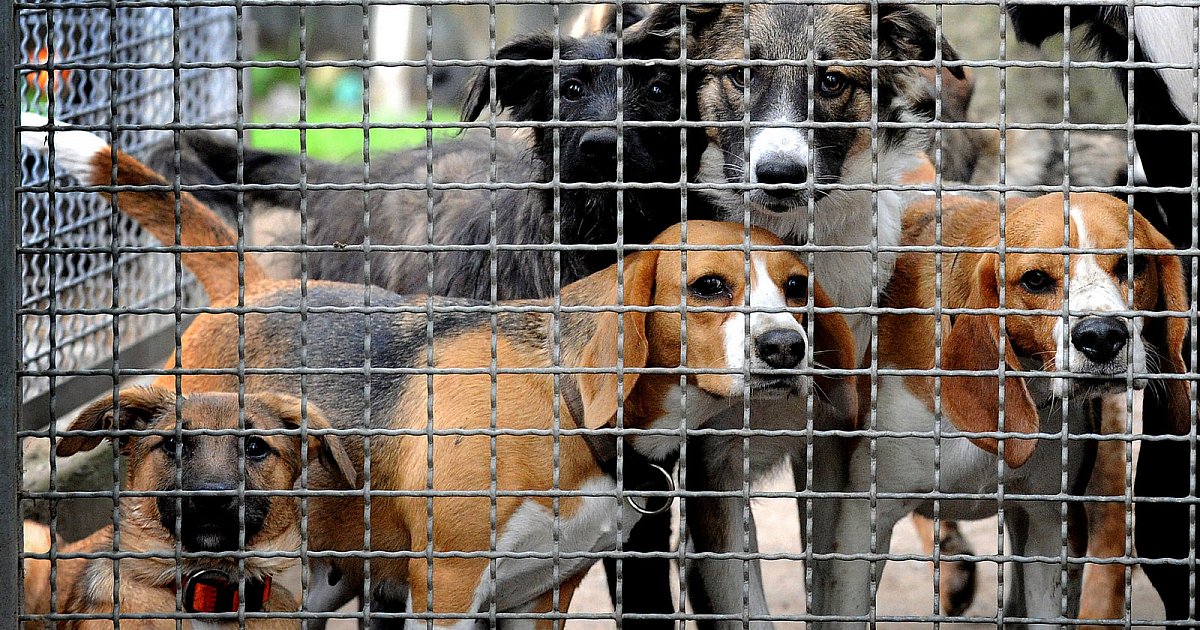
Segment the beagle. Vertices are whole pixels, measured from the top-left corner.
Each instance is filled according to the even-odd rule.
[[[653,462],[673,459],[687,429],[701,428],[710,417],[744,405],[806,398],[811,387],[850,411],[856,401],[850,381],[813,374],[814,358],[833,369],[852,369],[857,356],[850,330],[818,284],[809,285],[808,269],[793,251],[755,249],[783,244],[769,232],[732,223],[694,221],[668,229],[646,250],[561,289],[556,298],[499,303],[432,297],[404,297],[376,288],[329,282],[266,281],[252,256],[241,261],[230,251],[182,254],[217,304],[234,305],[239,267],[248,282],[241,302],[249,313],[200,314],[183,336],[179,363],[188,369],[207,368],[213,372],[181,377],[187,391],[304,392],[339,429],[360,431],[344,438],[364,491],[310,498],[309,549],[339,551],[330,574],[361,592],[364,550],[371,550],[369,598],[387,610],[404,610],[413,628],[433,617],[438,627],[469,627],[495,613],[505,625],[524,614],[567,610],[573,590],[599,552],[616,548],[647,502],[619,500],[643,483],[665,492],[664,473],[619,466],[621,448],[632,448]],[[130,156],[117,152],[117,184],[117,207],[167,243],[175,240],[176,195],[144,188],[164,182]],[[110,182],[111,149],[92,135],[69,130],[54,135],[57,160],[88,185]],[[236,236],[206,207],[185,193],[180,196],[182,245],[203,248],[236,246]],[[310,478],[312,487],[345,490],[354,486],[317,469]],[[44,146],[45,137],[26,132],[25,144]]]
[[[300,547],[300,500],[285,493],[295,488],[302,471],[300,426],[319,432],[330,428],[314,404],[304,408],[297,398],[269,393],[247,395],[242,406],[237,394],[209,393],[180,397],[160,387],[125,388],[116,399],[110,395],[83,409],[55,447],[60,458],[97,447],[105,437],[117,438],[128,467],[119,506],[119,531],[110,525],[82,540],[59,547],[57,563],[57,610],[53,611],[45,582],[31,593],[26,579],[29,611],[70,615],[57,623],[64,630],[113,628],[117,618],[123,627],[174,629],[181,618],[184,628],[235,628],[243,615],[245,627],[267,630],[300,628],[299,619],[268,614],[296,612],[297,598],[271,579],[295,561],[279,552],[294,552]],[[308,456],[332,477],[354,476],[353,466],[336,435],[308,434]],[[32,559],[48,583],[50,560]],[[35,548],[49,550],[48,530]],[[110,555],[122,554],[118,565]],[[177,429],[177,411],[183,423]]]
[[[982,248],[987,252],[954,250],[940,254],[941,302],[937,299],[937,261],[933,252],[902,253],[882,303],[887,312],[879,317],[879,370],[954,370],[941,377],[884,373],[877,378],[877,415],[863,414],[862,425],[875,431],[904,433],[903,437],[867,437],[851,454],[845,491],[858,494],[838,500],[835,522],[818,526],[836,529],[838,554],[888,553],[893,525],[912,511],[932,515],[936,501],[928,493],[964,493],[970,496],[940,500],[940,517],[960,521],[993,516],[1001,506],[1013,556],[1005,615],[1054,620],[1076,612],[1080,565],[1065,563],[1064,513],[1073,531],[1084,531],[1081,504],[1020,498],[1083,494],[1087,483],[1086,441],[1071,436],[1097,432],[1095,407],[1103,395],[1151,386],[1164,389],[1172,401],[1172,421],[1183,428],[1189,425],[1187,384],[1176,377],[1186,371],[1180,354],[1187,320],[1158,313],[1188,310],[1178,257],[1152,251],[1170,249],[1170,243],[1139,214],[1132,215],[1124,202],[1103,194],[1078,193],[1068,196],[1053,194],[1022,202],[1009,200],[1004,225],[1005,258],[990,252],[1000,245],[1000,214],[993,203],[949,197],[942,199],[941,245]],[[882,571],[883,561],[835,559],[816,563],[814,589],[815,613],[860,616],[864,626],[873,599],[871,570]],[[937,224],[933,200],[910,207],[904,218],[904,245],[933,246]],[[897,309],[937,309],[954,309],[941,316],[905,313]],[[1062,610],[1064,569],[1069,573],[1068,610]],[[991,310],[1002,306],[1020,311],[1000,317]],[[860,396],[869,394],[869,380],[860,380]],[[1070,256],[1059,252],[1068,232]]]

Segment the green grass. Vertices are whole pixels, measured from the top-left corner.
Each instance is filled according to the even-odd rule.
[[[306,150],[308,155],[316,159],[329,160],[361,159],[365,137],[362,128],[344,128],[340,129],[311,129],[306,132]],[[392,152],[425,144],[427,130],[419,128],[372,128],[369,132],[371,154]],[[249,138],[251,146],[266,150],[293,153],[300,152],[300,130],[294,129],[252,130]],[[361,124],[362,118],[361,108],[341,108],[310,103],[307,109],[307,123],[344,123]],[[424,112],[405,116],[384,116],[372,115],[371,123],[421,122],[425,121]],[[452,109],[434,109],[434,122],[458,121],[457,112]],[[452,129],[433,129],[434,139],[449,138],[457,132]],[[256,115],[253,122],[280,122],[267,116]]]

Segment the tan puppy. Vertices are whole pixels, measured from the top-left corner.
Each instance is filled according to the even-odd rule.
[[[298,619],[264,617],[260,613],[295,612],[298,600],[271,579],[294,560],[269,554],[295,551],[299,546],[299,499],[260,492],[293,490],[302,470],[300,427],[315,430],[330,428],[317,408],[310,404],[304,412],[298,399],[274,394],[247,395],[241,411],[237,394],[198,394],[178,399],[171,391],[153,387],[124,389],[116,405],[111,395],[83,409],[56,447],[60,457],[95,448],[107,436],[118,435],[127,465],[125,491],[162,493],[120,498],[119,540],[111,526],[75,543],[60,547],[57,564],[58,610],[49,611],[49,560],[34,560],[37,569],[26,574],[28,611],[91,616],[58,621],[59,628],[87,630],[113,627],[113,617],[121,617],[121,627],[176,629],[176,619],[184,619],[184,628],[237,628],[239,610],[247,613],[246,627],[266,630],[300,628]],[[329,476],[354,476],[352,465],[335,435],[309,435],[308,452],[315,472],[318,457]],[[119,563],[120,588],[115,588],[116,563],[109,557],[87,559],[78,555],[118,553],[152,557],[123,557]],[[37,540],[36,548],[49,548],[47,532]],[[226,556],[196,557],[194,553],[227,552]],[[177,404],[184,424],[176,430]],[[247,552],[242,567],[234,552]],[[126,615],[150,617],[131,620]],[[239,437],[238,430],[253,432]]]
[[[305,366],[308,394],[340,429],[370,430],[370,440],[346,439],[357,473],[375,494],[367,511],[360,493],[310,500],[310,549],[387,552],[370,563],[372,610],[407,609],[416,627],[433,613],[439,626],[471,627],[491,612],[517,614],[566,610],[573,590],[598,552],[614,548],[639,516],[619,495],[619,487],[669,491],[662,471],[618,469],[617,452],[631,447],[653,462],[672,459],[687,428],[703,427],[708,418],[750,402],[805,399],[816,377],[823,397],[844,414],[857,408],[852,382],[813,375],[813,355],[825,366],[849,370],[858,354],[842,316],[808,309],[809,295],[821,310],[833,306],[794,252],[745,249],[782,244],[772,233],[735,224],[695,221],[668,229],[653,242],[667,249],[635,252],[620,263],[562,288],[556,300],[506,302],[494,316],[486,302],[402,296],[357,284],[268,282],[251,256],[241,264],[232,251],[183,254],[217,305],[230,305],[239,270],[248,281],[243,298],[248,314],[201,314],[184,335],[180,360],[186,368],[214,368],[222,373],[183,376],[185,390],[300,391],[296,366]],[[112,169],[110,148],[92,135],[70,130],[54,136],[58,160],[88,184],[108,183]],[[144,190],[119,192],[119,207],[164,241],[174,240],[175,195]],[[184,246],[230,248],[237,239],[213,214],[185,193],[180,200]],[[130,157],[118,154],[119,185],[162,185],[162,180]],[[338,558],[341,587],[361,593],[362,557]],[[353,484],[317,469],[310,480],[316,488],[345,489]],[[337,600],[315,593],[310,609]],[[25,143],[41,146],[45,137],[23,133]],[[611,430],[640,429],[620,441]]]

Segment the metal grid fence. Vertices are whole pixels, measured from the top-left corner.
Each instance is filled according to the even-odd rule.
[[[802,3],[671,6],[650,13],[655,29],[622,22],[611,35],[568,35],[571,7],[550,3],[551,33],[508,48],[495,32],[508,2],[486,6],[486,59],[434,59],[434,3],[361,2],[363,60],[311,59],[305,45],[313,3],[299,3],[297,60],[252,60],[241,43],[245,3],[150,2],[12,4],[17,99],[0,99],[17,137],[45,129],[4,106],[52,112],[50,154],[10,151],[22,182],[6,195],[23,295],[11,318],[17,380],[2,399],[16,430],[21,400],[72,386],[70,376],[109,374],[112,396],[123,379],[158,377],[191,400],[140,393],[38,430],[12,431],[0,463],[26,464],[16,513],[0,508],[0,555],[26,578],[23,603],[0,593],[0,614],[12,622],[182,620],[409,625],[587,625],[759,627],[763,624],[1195,626],[1195,340],[1175,334],[1171,320],[1195,324],[1200,7],[1182,2],[1136,28],[1137,3],[917,3],[933,39],[914,43],[925,23],[902,5]],[[81,183],[64,175],[64,123],[96,133],[163,172],[166,183],[122,178]],[[251,122],[238,107],[244,69],[297,69],[298,122]],[[1039,333],[1056,353],[1084,352],[1074,333],[1098,318],[1120,322],[1126,363],[1103,374],[1037,354]],[[307,121],[311,85],[328,69],[349,70],[361,93],[361,121]],[[408,123],[371,110],[377,68],[415,70],[424,119]],[[449,122],[434,115],[434,72],[479,69],[477,121]],[[404,8],[426,52],[409,59],[369,59],[379,7]],[[1080,73],[1102,70],[1124,81],[1123,100],[1145,102],[1113,116],[1072,102]],[[1039,256],[1060,294],[1025,274],[997,284],[997,304],[978,298],[959,270],[996,254],[993,280]],[[993,53],[952,54],[954,29],[944,12],[994,9]],[[192,319],[211,326],[167,342],[179,358],[163,366],[129,366],[119,354],[155,329],[184,330]],[[56,538],[73,518],[60,501],[103,498],[111,534],[81,544]],[[146,247],[135,221],[107,210],[114,197],[127,212],[157,203],[179,222],[176,243]],[[1010,58],[1012,5],[1053,34],[1044,59]],[[308,158],[318,131],[362,130],[361,151],[342,165]],[[182,269],[225,270],[237,268],[237,291],[205,308]],[[1060,95],[1046,119],[1009,94],[1037,70],[1054,77]],[[1113,246],[1092,232],[1086,192],[1108,193],[1124,203]],[[955,111],[960,69],[995,89],[995,112]],[[202,219],[180,192],[201,196],[233,238],[189,243],[188,221]],[[63,479],[100,437],[110,437],[98,491]],[[299,129],[299,157],[249,147],[245,131]],[[928,241],[903,241],[891,209],[930,204]],[[976,365],[950,365],[953,332],[992,318],[965,343],[996,355]],[[929,379],[930,422],[898,400],[900,378]],[[1070,193],[1032,227],[1018,213],[1018,196]],[[963,240],[961,208],[997,216],[990,241]],[[830,320],[845,317],[858,344],[849,366],[837,363]],[[418,131],[417,149],[389,154],[372,145],[378,131]],[[812,282],[771,277],[766,258],[780,253],[804,264]],[[784,320],[803,350],[794,362],[760,333]],[[39,548],[16,525],[48,504],[50,538]],[[928,282],[933,303],[905,303],[894,272]],[[926,340],[896,331],[926,317],[932,364],[904,365]],[[591,425],[593,380],[602,376],[614,420]],[[1077,22],[1119,59],[1079,58]],[[682,262],[659,272],[642,297],[640,267],[675,250]],[[736,239],[716,242],[696,219],[732,219]],[[754,377],[813,384],[779,399]],[[1117,307],[1099,308],[1094,285],[1115,279]],[[681,240],[648,244],[660,228],[689,219]],[[638,360],[640,340],[652,356],[678,350],[680,367]],[[926,153],[930,169],[896,169],[892,157]],[[896,519],[920,508],[916,534],[891,534]],[[270,275],[297,279],[296,289],[257,292]],[[578,579],[603,559],[611,587]],[[841,234],[821,232],[826,212],[845,213]],[[1180,60],[1154,29],[1189,40]],[[959,403],[948,392],[964,381],[985,382]],[[646,408],[687,411],[644,426]],[[1085,387],[1101,375],[1117,385],[1100,398]],[[710,262],[713,252],[738,254],[731,271]],[[813,45],[834,30],[848,50]],[[715,417],[712,388],[733,381]],[[1162,108],[1183,89],[1190,112]],[[1180,367],[1155,335],[1182,345]],[[1026,389],[1036,424],[1019,424]],[[1030,436],[1040,439],[1028,466],[1020,453]],[[771,152],[791,158],[776,170],[762,166]],[[842,97],[866,99],[867,108],[829,105]],[[1005,224],[1057,237],[1031,241]],[[587,98],[618,104],[577,113]],[[780,231],[781,243],[751,231],[750,225]],[[455,298],[398,298],[385,289]],[[208,391],[237,394],[198,407]],[[791,462],[792,484],[770,477]],[[344,280],[358,288],[329,288],[314,280]],[[613,226],[588,216],[612,207]],[[659,293],[678,277],[674,303]],[[647,508],[663,496],[669,517]],[[969,524],[983,510],[1001,517]],[[666,374],[661,391],[643,384]]]

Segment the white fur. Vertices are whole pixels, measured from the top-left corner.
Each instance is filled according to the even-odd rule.
[[[1196,21],[1195,8],[1182,6],[1138,6],[1134,10],[1136,36],[1149,61],[1156,62],[1188,65],[1193,69],[1162,69],[1156,70],[1166,85],[1175,108],[1189,121],[1196,121],[1195,106],[1196,97],[1193,85],[1194,69],[1196,65],[1194,26]]]
[[[1007,468],[995,455],[973,445],[967,438],[941,438],[936,452],[934,439],[907,437],[896,439],[883,438],[860,444],[851,457],[849,477],[843,490],[858,493],[876,492],[913,493],[940,492],[995,494],[998,490],[998,469],[1003,476],[1005,497],[1026,494],[1050,494],[1060,492],[1062,454],[1057,442],[1042,443],[1020,469]],[[874,505],[864,499],[839,499],[834,522],[813,526],[837,531],[837,552],[848,554],[885,553],[890,549],[891,534],[896,523],[913,511],[932,514],[933,502],[916,499],[878,499]],[[814,563],[814,610],[815,614],[866,615],[875,595],[869,592],[873,569],[868,561],[830,561]],[[1009,501],[1005,503],[1006,528],[1014,546],[1008,552],[1018,555],[1059,557],[1061,548],[1059,503],[1039,501]],[[1056,564],[1020,563],[1008,567],[1011,583],[1022,592],[1009,594],[1005,601],[1024,602],[1026,617],[1060,617],[1059,604],[1062,596],[1061,567]],[[938,424],[928,402],[908,391],[901,377],[880,377],[877,429],[885,431],[931,431]],[[941,500],[940,516],[949,520],[975,520],[996,515],[997,502],[994,498]],[[1076,482],[1082,457],[1082,443],[1072,441],[1069,447],[1068,489]],[[1069,432],[1086,431],[1085,404],[1073,405],[1067,423]],[[1054,432],[1062,429],[1061,408],[1042,412],[1041,431]],[[944,416],[940,425],[942,433],[956,430]],[[874,578],[878,584],[884,562],[875,566]],[[939,461],[941,473],[936,487],[933,472]],[[863,627],[864,623],[836,625],[840,628]],[[1075,574],[1069,584],[1077,586]]]
[[[54,152],[54,163],[85,184],[94,185],[101,183],[93,180],[92,161],[97,153],[111,151],[107,142],[89,131],[65,130],[66,125],[58,124],[49,131],[24,131],[20,133],[22,145],[30,149],[43,153],[49,153],[52,140]],[[21,118],[21,126],[45,127],[50,124],[46,117],[24,111]]]
[[[810,163],[810,154],[806,129],[794,127],[765,127],[752,130],[749,155],[749,182],[758,183],[757,168],[761,161],[779,155],[790,155],[807,168]],[[775,122],[789,122],[783,119]]]
[[[1072,262],[1069,289],[1069,310],[1086,312],[1093,315],[1069,315],[1066,330],[1061,317],[1055,322],[1054,339],[1056,344],[1055,369],[1061,371],[1084,372],[1093,371],[1097,366],[1072,344],[1067,343],[1064,357],[1064,337],[1069,341],[1071,331],[1089,316],[1102,316],[1107,312],[1118,312],[1126,309],[1125,292],[1111,274],[1100,267],[1097,257],[1092,254],[1075,254],[1070,257]],[[1115,361],[1129,364],[1135,373],[1147,373],[1145,345],[1141,337],[1142,322],[1140,317],[1134,319],[1130,336],[1130,342]],[[1091,249],[1097,246],[1088,232],[1083,212],[1073,206],[1070,210],[1071,225],[1076,229],[1079,249]],[[1067,379],[1055,378],[1052,382],[1054,396],[1061,397],[1066,394],[1070,384]],[[1135,386],[1144,387],[1145,379],[1137,379]]]

